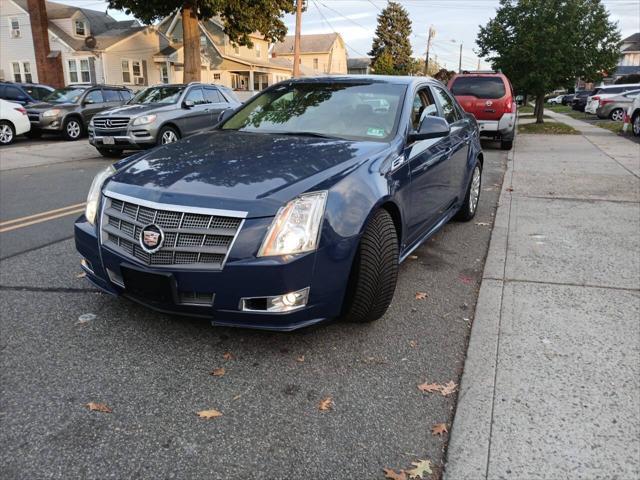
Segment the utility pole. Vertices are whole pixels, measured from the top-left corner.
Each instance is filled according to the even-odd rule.
[[[428,30],[428,36],[426,54],[424,71],[425,75],[428,75],[429,59],[429,54],[432,41],[432,40],[435,36],[435,30],[432,25],[431,25]]]
[[[300,77],[300,51],[301,31],[302,9],[303,0],[296,0],[296,25],[295,29],[294,50],[294,56],[293,77]]]
[[[478,57],[477,70],[480,71],[481,63],[480,57],[479,59]]]
[[[459,62],[459,69],[458,73],[461,73],[462,71],[462,52],[463,44],[461,41],[460,45]]]

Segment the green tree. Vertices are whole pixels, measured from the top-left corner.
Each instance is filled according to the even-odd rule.
[[[489,59],[494,69],[500,69],[508,76],[518,89],[536,95],[536,123],[543,123],[544,94],[559,86],[570,84],[578,77],[596,82],[604,73],[614,68],[619,58],[620,34],[616,23],[610,20],[608,12],[599,0],[501,0],[495,17],[488,22],[486,26],[481,26],[476,42],[480,50],[480,55]]]
[[[295,0],[108,0],[109,8],[121,10],[133,15],[144,23],[149,24],[179,10],[182,14],[184,57],[184,82],[199,81],[201,72],[199,19],[207,19],[219,15],[224,25],[225,32],[233,43],[251,46],[250,34],[257,31],[264,35],[266,39],[273,42],[282,40],[286,34],[287,30],[282,18],[283,13],[293,13],[295,9]]]
[[[373,60],[372,66],[372,70],[375,74],[382,75],[392,75],[396,74],[395,66],[394,65],[392,56],[389,52],[383,51],[377,58]]]
[[[372,48],[369,54],[373,59],[374,68],[380,57],[384,54],[388,54],[392,60],[393,70],[388,74],[395,74],[402,75],[410,73],[413,64],[411,44],[409,40],[412,30],[411,21],[408,13],[400,4],[390,0],[388,4],[377,17],[378,22],[373,41]]]

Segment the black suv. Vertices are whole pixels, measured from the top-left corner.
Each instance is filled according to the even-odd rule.
[[[52,91],[41,103],[28,105],[27,112],[31,125],[30,137],[38,136],[44,132],[61,134],[67,140],[78,140],[87,130],[87,126],[94,115],[105,110],[124,104],[132,97],[131,91],[125,87],[101,85],[72,85]]]
[[[576,92],[571,104],[573,110],[584,112],[586,107],[588,97],[592,95],[593,90],[585,90],[581,91]]]
[[[0,99],[24,105],[41,101],[55,89],[47,85],[24,83],[0,82]]]

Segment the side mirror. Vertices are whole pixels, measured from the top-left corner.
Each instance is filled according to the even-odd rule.
[[[221,123],[225,121],[233,115],[235,109],[229,108],[220,112],[219,116],[218,117],[218,123]]]
[[[192,108],[195,104],[193,100],[185,100],[182,105],[184,109],[185,108],[188,109]]]
[[[410,141],[417,141],[436,138],[444,137],[450,134],[450,127],[446,120],[440,117],[430,116],[425,116],[422,120],[417,131],[411,133],[409,136]]]

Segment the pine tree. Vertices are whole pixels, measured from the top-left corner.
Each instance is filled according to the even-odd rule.
[[[390,73],[401,75],[409,73],[412,67],[412,50],[409,38],[412,31],[411,21],[408,13],[400,4],[393,1],[389,1],[388,5],[378,16],[378,22],[371,50],[369,54],[373,59],[373,65],[379,62],[381,56],[386,53],[391,57],[393,65],[393,69]],[[383,64],[388,63],[384,59]]]

